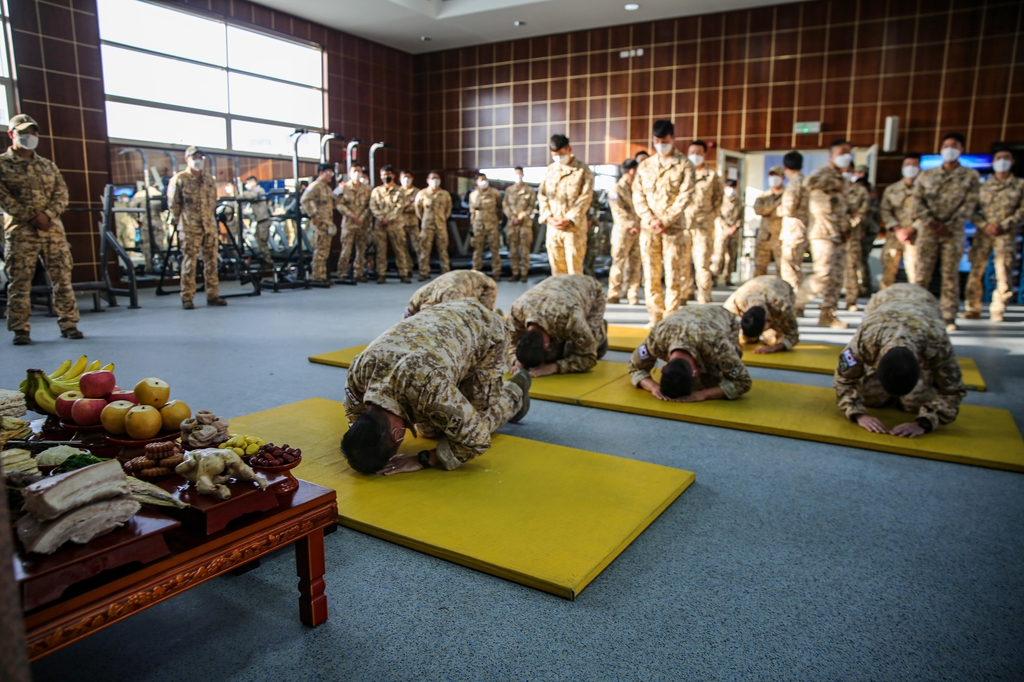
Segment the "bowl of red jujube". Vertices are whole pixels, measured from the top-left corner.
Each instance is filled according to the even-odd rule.
[[[257,452],[248,458],[248,465],[255,470],[265,471],[269,473],[281,473],[286,476],[286,480],[271,486],[271,490],[277,494],[291,493],[298,488],[298,483],[289,471],[301,463],[301,449],[292,448],[288,445],[277,446],[271,443],[261,446]]]

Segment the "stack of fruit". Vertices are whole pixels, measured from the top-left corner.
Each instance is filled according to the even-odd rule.
[[[278,446],[268,443],[259,448],[259,450],[249,460],[250,466],[265,468],[275,467],[296,464],[301,460],[301,449],[293,449],[288,445]]]
[[[99,371],[113,372],[114,366],[111,362],[101,368],[101,362],[97,360],[90,363],[88,357],[83,355],[76,361],[67,360],[51,374],[47,374],[41,370],[32,369],[27,371],[27,378],[20,384],[20,390],[25,396],[26,404],[28,408],[41,414],[57,414],[55,400],[63,393],[75,391],[79,391],[81,379],[84,374]]]
[[[255,454],[259,451],[260,447],[266,444],[265,440],[254,436],[236,435],[232,434],[229,439],[218,446],[221,449],[228,449],[233,451],[241,457],[250,456]]]

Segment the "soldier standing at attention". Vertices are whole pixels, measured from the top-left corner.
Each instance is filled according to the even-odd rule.
[[[607,196],[613,218],[613,229],[611,241],[611,249],[612,263],[610,267],[607,303],[616,304],[620,301],[624,272],[629,305],[637,305],[639,301],[639,291],[642,274],[639,239],[640,223],[633,206],[632,187],[639,164],[633,158],[625,160],[622,165],[622,175],[615,187]]]
[[[154,184],[150,184],[146,188],[138,190],[134,193],[128,207],[144,209],[141,213],[135,214],[135,221],[139,231],[140,247],[144,256],[147,271],[153,271],[153,258],[154,252],[162,257],[167,247],[167,233],[163,218],[163,200],[160,189]],[[152,233],[155,244],[151,246],[150,239],[150,233],[145,211],[145,205],[148,197],[149,204],[149,218],[152,222]]]
[[[403,213],[405,205],[406,195],[395,181],[394,168],[389,164],[381,168],[380,177],[382,184],[372,189],[370,197],[370,209],[377,222],[375,234],[377,283],[382,284],[386,282],[387,259],[387,248],[389,241],[395,253],[395,259],[401,282],[411,283],[411,266],[405,234]]]
[[[738,288],[724,303],[723,307],[741,318],[741,341],[745,343],[756,343],[762,339],[765,344],[754,350],[754,354],[765,354],[792,350],[799,342],[798,320],[794,312],[794,292],[790,285],[777,276],[765,275],[750,279]]]
[[[265,191],[259,184],[255,176],[250,175],[246,178],[243,191],[239,194],[239,198],[248,202],[252,215],[252,219],[255,223],[255,234],[264,269],[273,269],[274,263],[269,243],[271,224],[270,204]]]
[[[419,220],[416,214],[414,204],[415,198],[419,191],[413,184],[413,174],[407,170],[402,170],[399,175],[401,190],[405,196],[405,203],[402,214],[404,224],[403,226],[407,248],[411,248],[412,255],[410,261],[411,265],[417,264],[419,257],[419,245],[420,241],[419,230]]]
[[[493,279],[476,270],[459,270],[442,274],[435,280],[419,288],[413,295],[407,305],[404,317],[409,317],[428,307],[451,301],[471,298],[477,300],[489,310],[494,310],[497,297],[497,286]]]
[[[866,308],[863,321],[846,348],[841,352],[834,378],[838,406],[850,420],[871,432],[913,438],[930,432],[940,425],[952,423],[957,417],[960,403],[967,394],[953,347],[943,327],[942,314],[933,296],[919,285],[895,284],[876,294]],[[894,404],[904,411],[918,414],[914,421],[901,424],[889,431],[881,421],[868,413],[867,407],[882,407]]]
[[[724,194],[724,186],[720,176],[705,166],[707,146],[703,140],[693,140],[688,149],[688,159],[694,167],[694,180],[695,184],[693,197],[685,212],[686,218],[685,228],[688,234],[693,265],[696,277],[697,301],[702,304],[711,302],[712,277],[710,267],[713,249],[715,219],[720,212]],[[693,291],[693,279],[686,270],[684,299],[689,299]]]
[[[859,273],[863,255],[861,243],[864,228],[869,217],[871,203],[868,187],[857,181],[860,176],[866,176],[868,170],[866,166],[860,166],[850,176],[844,175],[848,181],[847,197],[850,219],[850,230],[846,245],[843,285],[845,293],[847,311],[858,311],[857,300],[860,292]]]
[[[797,292],[803,279],[802,263],[807,249],[808,193],[804,185],[804,177],[802,173],[803,157],[799,152],[791,151],[783,157],[784,173],[788,179],[778,213],[782,216],[782,229],[780,234],[781,252],[782,257],[779,263],[780,276]],[[802,316],[803,312],[802,307],[794,309],[797,317]]]
[[[886,229],[886,238],[881,257],[882,267],[881,290],[895,283],[901,256],[908,281],[913,281],[915,274],[915,248],[912,236],[914,232],[913,224],[915,217],[913,207],[913,197],[915,181],[920,172],[920,154],[907,153],[902,161],[902,180],[887,186],[883,194],[880,204],[881,219]]]
[[[641,162],[633,186],[634,207],[641,221],[641,254],[645,278],[645,297],[650,319],[649,326],[653,327],[661,319],[685,304],[686,282],[692,276],[689,239],[685,229],[685,211],[693,197],[695,185],[695,171],[692,163],[675,148],[674,125],[668,119],[654,122],[653,135],[657,155]],[[662,293],[662,272],[668,292],[667,299]]]
[[[486,247],[491,252],[492,278],[500,282],[502,265],[500,251],[499,213],[502,203],[502,197],[496,189],[490,187],[486,174],[480,173],[476,179],[476,189],[471,192],[469,198],[469,205],[472,229],[472,238],[473,248],[472,265],[474,270],[483,271],[483,254]]]
[[[309,216],[313,227],[312,283],[329,287],[331,283],[327,276],[327,263],[333,235],[337,232],[333,217],[336,200],[333,190],[334,166],[328,163],[318,164],[318,177],[302,194],[300,204],[303,211]]]
[[[13,345],[26,345],[30,343],[31,287],[40,255],[53,286],[53,303],[62,337],[79,340],[84,336],[77,328],[79,313],[71,281],[73,262],[60,216],[66,208],[69,200],[68,190],[56,164],[34,153],[39,141],[39,129],[35,120],[23,113],[11,118],[7,131],[13,145],[0,156],[0,208],[4,213],[6,272],[9,283],[8,293],[7,328],[14,333]]]
[[[754,210],[762,219],[758,230],[754,256],[754,277],[767,274],[769,262],[774,258],[777,270],[781,273],[781,240],[782,218],[780,208],[783,197],[784,170],[782,166],[771,166],[768,176],[768,188],[755,200]]]
[[[569,274],[582,274],[587,247],[588,220],[587,213],[592,200],[594,176],[591,170],[581,161],[573,155],[569,138],[561,134],[556,134],[551,137],[549,146],[552,152],[553,162],[547,168],[544,179],[538,188],[539,220],[547,225],[546,236],[546,246],[552,275]]]
[[[182,254],[181,269],[181,297],[183,308],[189,310],[194,308],[196,268],[197,257],[203,260],[206,298],[208,306],[226,306],[228,302],[219,296],[218,252],[219,248],[219,234],[214,215],[217,197],[214,179],[204,172],[205,154],[194,145],[186,149],[185,156],[188,167],[174,175],[169,182],[167,192],[170,215],[179,232],[179,242]]]
[[[797,293],[795,305],[798,311],[802,311],[809,300],[820,293],[822,297],[818,326],[840,329],[848,328],[848,324],[835,316],[843,274],[846,241],[849,235],[849,221],[847,199],[847,184],[842,175],[842,170],[848,167],[852,161],[851,145],[847,140],[837,139],[830,144],[830,163],[804,179],[804,186],[808,193],[810,221],[808,229],[813,260],[813,272],[811,277],[803,282]]]
[[[533,242],[533,222],[532,217],[537,201],[536,193],[533,188],[523,182],[523,168],[517,166],[514,170],[516,182],[505,190],[503,201],[503,211],[507,219],[506,226],[506,236],[511,264],[511,281],[527,281],[530,267],[530,254]]]
[[[508,382],[502,379],[507,368],[510,343],[508,322],[499,314],[491,311],[472,298],[431,306],[388,329],[355,358],[348,372],[345,405],[349,428],[341,443],[341,450],[351,467],[361,473],[386,475],[411,472],[433,467],[451,470],[483,454],[491,446],[491,434],[510,421],[514,423],[522,419],[529,409],[530,375],[525,371],[516,372]],[[408,455],[396,454],[408,428],[421,437],[439,439],[435,448]]]
[[[353,275],[355,282],[365,282],[366,247],[371,228],[371,212],[369,206],[371,192],[363,166],[353,163],[348,180],[336,206],[343,216],[341,239],[341,252],[337,267],[338,278],[345,278],[350,259],[354,250]]]
[[[681,309],[665,317],[651,330],[644,343],[632,353],[629,366],[632,385],[650,392],[658,399],[675,402],[696,402],[721,399],[734,400],[750,390],[752,381],[741,359],[742,353],[738,340],[741,330],[739,318],[724,308],[716,306],[702,306]],[[650,375],[659,359],[667,363],[662,367],[660,383]]]
[[[916,275],[913,282],[926,288],[930,282],[937,262],[941,261],[941,291],[940,304],[947,331],[956,331],[955,317],[959,306],[960,283],[959,278],[959,266],[965,244],[964,223],[975,216],[979,198],[980,180],[978,172],[960,164],[958,159],[964,150],[965,141],[961,134],[953,132],[943,138],[940,151],[943,162],[941,166],[927,170],[921,173],[914,191],[916,246]]]
[[[997,151],[993,160],[994,174],[980,186],[978,213],[972,222],[978,226],[969,253],[971,269],[968,279],[965,298],[965,319],[980,319],[982,307],[982,280],[990,254],[995,250],[994,265],[997,283],[990,306],[990,318],[992,322],[1003,322],[1006,303],[1013,299],[1012,284],[1012,270],[1015,258],[1017,229],[1024,219],[1024,180],[1011,174],[1014,159],[1012,153],[1006,148]]]
[[[724,195],[720,213],[716,220],[714,249],[711,266],[712,275],[719,279],[720,284],[728,285],[735,267],[737,252],[739,248],[745,206],[738,195],[736,180],[725,180]]]
[[[430,280],[430,263],[429,259],[432,247],[436,246],[442,275],[450,271],[448,248],[448,232],[447,221],[452,211],[451,195],[445,190],[441,189],[441,179],[438,171],[430,171],[427,180],[428,187],[418,193],[414,202],[414,209],[420,221],[419,282]]]

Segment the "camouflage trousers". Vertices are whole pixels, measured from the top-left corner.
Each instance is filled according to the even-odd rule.
[[[692,271],[688,262],[683,266],[683,294],[684,300],[690,299],[695,291],[694,281],[696,281],[697,302],[703,304],[712,302],[711,293],[713,282],[711,270],[711,262],[714,242],[713,225],[692,223],[685,228],[688,244],[688,260],[692,262]]]
[[[862,251],[860,242],[861,236],[861,227],[852,227],[846,242],[844,265],[843,285],[847,307],[856,303],[860,292],[860,271],[862,259]]]
[[[810,300],[820,294],[822,298],[821,313],[836,311],[844,269],[846,245],[844,242],[825,238],[810,239],[813,265],[812,275],[802,283],[797,293],[795,307],[802,310]]]
[[[737,254],[740,247],[742,228],[738,229],[730,235],[720,226],[716,226],[711,266],[712,274],[716,277],[722,277],[727,285],[738,261]]]
[[[404,226],[405,238],[407,245],[407,250],[411,250],[411,257],[410,255],[411,266],[413,266],[419,261],[420,239],[419,222],[414,215],[411,221],[408,218]]]
[[[271,219],[258,222],[254,230],[258,247],[263,262],[269,264],[273,263],[272,252],[270,248],[269,241],[271,225]]]
[[[181,301],[193,301],[196,291],[196,280],[197,260],[201,258],[204,268],[205,293],[208,300],[219,297],[219,275],[218,268],[219,236],[216,230],[207,231],[200,228],[180,227],[179,232],[179,241],[182,255],[181,266]]]
[[[483,255],[485,250],[489,250],[491,254],[492,276],[495,280],[501,276],[502,264],[500,249],[501,237],[497,225],[488,225],[477,223],[472,226],[472,235],[471,240],[473,248],[472,264],[473,270],[482,271],[483,267]]]
[[[914,283],[927,288],[937,263],[941,263],[941,288],[940,305],[944,320],[948,323],[954,321],[959,307],[960,288],[959,275],[959,266],[964,250],[964,232],[957,232],[944,237],[938,237],[927,228],[919,234],[915,243],[916,251],[916,262]]]
[[[902,258],[904,268],[908,281],[912,281],[914,276],[916,247],[912,244],[903,244],[897,237],[894,230],[887,230],[886,237],[881,256],[882,268],[882,276],[880,284],[880,290],[895,283],[900,263]]]
[[[337,270],[338,277],[344,277],[348,269],[350,258],[354,254],[353,276],[356,280],[365,281],[366,250],[369,234],[369,228],[366,224],[358,225],[347,219],[343,223],[341,234],[341,253],[338,261]]]
[[[166,250],[167,246],[167,231],[164,223],[159,214],[152,215],[152,230],[155,243],[155,252],[162,256]],[[140,241],[139,245],[143,253],[147,269],[152,271],[153,263],[153,251],[150,246],[150,239],[149,228],[146,223],[144,213],[141,222],[138,226],[139,236]]]
[[[51,220],[51,228],[42,232],[30,225],[16,225],[8,230],[5,243],[6,273],[9,281],[7,309],[7,328],[11,331],[30,331],[31,301],[31,288],[38,260],[41,256],[52,285],[53,305],[58,317],[58,325],[62,330],[76,327],[79,320],[79,312],[72,285],[73,262],[62,223],[58,220]]]
[[[567,274],[583,274],[583,267],[587,249],[587,225],[584,217],[582,225],[577,225],[565,230],[559,230],[549,225],[546,231],[546,246],[552,275]]]
[[[337,231],[335,225],[313,222],[311,238],[313,248],[312,261],[312,277],[316,280],[325,280],[327,276],[327,263],[331,247],[333,234]]]
[[[430,276],[430,255],[432,247],[436,248],[440,263],[440,269],[442,274],[449,272],[450,268],[448,250],[448,238],[447,225],[438,228],[434,223],[424,223],[420,233],[420,247],[418,253],[420,277],[425,278]]]
[[[530,264],[530,256],[533,240],[533,226],[531,218],[527,218],[519,225],[514,225],[510,219],[506,225],[506,232],[512,276],[521,275],[525,277],[529,274]]]
[[[691,277],[690,244],[689,236],[685,230],[677,228],[672,231],[658,234],[649,229],[642,229],[640,235],[640,248],[644,274],[645,299],[650,319],[652,325],[673,312],[686,303],[684,273]],[[663,274],[668,292],[667,301],[663,293],[662,281]]]
[[[767,274],[769,263],[774,258],[777,270],[781,273],[782,247],[780,236],[778,232],[759,228],[756,241],[754,255],[754,277],[761,276]]]
[[[997,285],[992,294],[989,312],[999,314],[1005,312],[1006,304],[1013,299],[1013,293],[1011,289],[1013,264],[1015,259],[1015,245],[1013,232],[993,237],[978,229],[973,238],[969,254],[971,268],[967,282],[965,296],[965,310],[970,313],[980,313],[982,309],[983,286],[982,282],[990,254],[994,251],[994,267]]]
[[[612,233],[611,244],[612,263],[610,268],[607,301],[611,303],[618,303],[621,293],[624,275],[627,288],[627,298],[631,304],[636,304],[639,299],[639,290],[642,274],[639,231],[635,234],[630,234],[628,229],[616,227]]]
[[[406,232],[402,223],[392,223],[385,226],[378,223],[375,227],[373,234],[376,251],[375,269],[378,277],[378,281],[384,280],[387,268],[387,254],[389,242],[395,255],[396,267],[401,278],[411,277],[412,265],[406,240]]]
[[[922,371],[920,380],[910,393],[901,397],[892,396],[881,386],[874,367],[866,367],[859,391],[865,407],[878,408],[890,406],[912,414],[917,414],[922,406],[932,403],[936,405],[946,405],[937,401],[939,394],[934,386],[931,372],[927,370]],[[955,420],[958,413],[958,407],[943,407],[936,413],[941,422],[950,423]]]

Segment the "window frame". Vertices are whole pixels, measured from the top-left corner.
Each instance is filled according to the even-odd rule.
[[[8,1],[2,0],[0,4],[0,30],[3,34],[4,51],[3,58],[7,61],[8,71],[7,76],[0,75],[0,87],[3,91],[2,95],[6,103],[8,114],[14,116],[17,112],[14,85],[16,77],[16,69],[12,46],[12,31],[10,27]],[[9,118],[0,117],[0,130],[6,133],[9,129]]]

